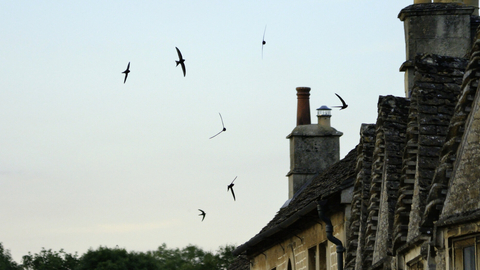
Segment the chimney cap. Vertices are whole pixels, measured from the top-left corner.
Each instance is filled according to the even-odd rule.
[[[319,108],[316,109],[319,110],[331,110],[331,108],[327,107],[329,106],[323,105]]]
[[[317,110],[317,116],[331,116],[331,111],[332,109],[325,105],[323,105],[315,110]]]
[[[296,87],[296,90],[300,92],[308,92],[312,89],[309,87]]]

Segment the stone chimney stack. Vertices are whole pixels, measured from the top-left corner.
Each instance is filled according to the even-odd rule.
[[[404,22],[405,39],[406,47],[406,61],[401,65],[400,70],[405,72],[405,94],[408,99],[411,94],[415,69],[414,68],[414,59],[417,54],[435,54],[443,56],[460,57],[467,57],[474,40],[476,28],[478,27],[478,19],[472,19],[472,15],[478,15],[478,0],[432,0],[414,0],[414,4],[402,9],[398,16],[399,19]]]
[[[296,87],[298,100],[297,109],[297,125],[287,137],[290,142],[290,170],[287,175],[289,184],[288,193],[289,200],[307,183],[316,175],[324,170],[339,160],[340,154],[339,137],[344,134],[338,131],[330,126],[331,109],[325,106],[318,109],[318,124],[311,124],[309,98],[310,87]]]

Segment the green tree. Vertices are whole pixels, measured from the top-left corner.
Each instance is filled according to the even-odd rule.
[[[23,263],[22,265],[24,269],[33,270],[73,270],[78,264],[78,258],[77,254],[72,255],[67,253],[62,249],[58,252],[42,248],[41,252],[32,255],[30,252],[22,258]]]
[[[226,270],[234,260],[235,258],[232,253],[235,248],[236,248],[235,245],[226,245],[219,247],[219,248],[216,253],[217,265],[217,269],[222,270]]]
[[[5,250],[2,243],[0,241],[0,269],[3,270],[20,270],[21,268],[17,264],[11,257],[9,250]]]
[[[175,269],[180,269],[179,266],[183,264],[183,260],[180,253],[178,249],[174,250],[169,250],[164,242],[162,245],[157,248],[157,250],[148,252],[148,253],[158,261],[161,270],[162,269],[166,270]]]
[[[119,248],[114,248],[100,247],[96,250],[89,249],[81,258],[78,266],[76,270],[150,270],[161,269],[157,260],[151,255],[147,253],[133,252],[128,253],[125,249]]]
[[[194,245],[189,245],[182,249],[168,249],[165,243],[159,246],[157,250],[150,252],[157,260],[160,264],[160,269],[171,270],[221,270],[226,269],[234,258],[231,252],[234,248],[234,246],[230,246],[220,247],[216,254],[209,252],[203,250]]]
[[[214,253],[204,250],[194,245],[189,245],[181,249],[177,248],[173,249],[169,249],[165,243],[160,246],[155,251],[141,252],[128,252],[122,248],[109,248],[100,246],[97,250],[90,249],[79,258],[76,254],[74,255],[68,254],[62,250],[56,252],[42,248],[41,252],[33,255],[29,252],[27,256],[23,256],[23,268],[15,264],[11,258],[9,253],[3,249],[0,242],[0,263],[6,262],[12,268],[0,267],[0,270],[68,270],[164,270],[226,270],[234,258],[231,253],[234,247],[228,245],[221,247]]]

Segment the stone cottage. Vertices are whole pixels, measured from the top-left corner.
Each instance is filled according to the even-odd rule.
[[[478,1],[438,1],[418,0],[401,11],[398,18],[405,23],[406,60],[399,69],[405,73],[405,97],[380,96],[378,102],[378,116],[375,124],[361,124],[359,144],[344,159],[338,160],[340,132],[330,126],[330,116],[327,108],[318,108],[318,124],[310,124],[307,87],[297,87],[298,104],[297,126],[288,137],[290,144],[289,200],[283,205],[275,216],[258,234],[234,250],[234,255],[239,256],[229,269],[275,270],[312,269],[319,270],[338,269],[480,269],[480,96],[477,92],[480,76],[480,38],[478,10]]]

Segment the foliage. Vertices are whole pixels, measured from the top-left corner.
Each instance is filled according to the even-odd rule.
[[[214,253],[204,250],[194,245],[189,245],[181,249],[177,248],[173,249],[169,249],[165,243],[159,246],[157,250],[145,252],[129,252],[122,248],[110,248],[100,246],[97,250],[90,249],[79,258],[76,254],[72,255],[67,253],[62,249],[58,252],[42,248],[41,252],[32,255],[30,252],[22,258],[23,264],[19,266],[12,259],[9,252],[4,250],[0,242],[0,270],[157,270],[226,270],[234,258],[232,254],[234,246],[228,245],[221,247]]]
[[[23,263],[22,265],[24,269],[33,270],[48,270],[52,269],[59,270],[73,270],[77,266],[79,261],[77,254],[72,255],[67,253],[62,249],[58,252],[42,248],[41,252],[33,255],[30,252],[22,258]]]
[[[226,270],[231,264],[235,258],[232,253],[236,246],[232,245],[224,245],[226,246],[221,246],[217,251],[217,269]]]
[[[160,263],[160,268],[170,270],[225,270],[233,260],[232,252],[235,246],[230,246],[220,247],[220,248],[215,255],[210,252],[206,252],[194,245],[189,245],[181,250],[177,248],[175,249],[168,249],[164,242],[156,251],[150,252]]]
[[[0,241],[0,269],[3,270],[19,270],[21,269],[17,264],[11,257],[9,250],[5,250],[3,247],[2,243]]]
[[[128,253],[125,249],[117,248],[112,249],[105,247],[100,247],[96,250],[91,250],[91,249],[80,258],[80,264],[76,270],[141,270],[160,269],[158,261],[154,257],[147,253],[133,252]]]

